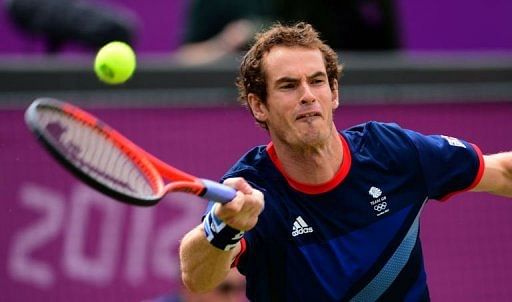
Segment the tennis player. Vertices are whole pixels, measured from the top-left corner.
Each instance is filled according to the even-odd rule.
[[[470,190],[512,197],[512,152],[483,156],[478,147],[466,141],[443,135],[424,135],[393,124],[369,122],[339,132],[333,122],[333,111],[339,107],[338,81],[340,70],[335,52],[320,40],[317,32],[309,24],[299,23],[292,26],[277,25],[257,35],[255,43],[243,59],[237,83],[242,101],[247,104],[256,121],[269,132],[271,141],[268,145],[255,147],[242,157],[224,176],[224,183],[238,190],[233,201],[224,205],[210,203],[202,223],[184,236],[180,249],[183,282],[192,291],[207,291],[220,283],[231,267],[235,265],[247,280],[247,297],[253,301],[429,301],[429,296],[419,234],[419,217],[424,206],[429,199],[445,200],[455,193]]]

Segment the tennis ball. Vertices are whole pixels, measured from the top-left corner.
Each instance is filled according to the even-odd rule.
[[[132,75],[136,67],[136,57],[134,52],[130,46],[124,42],[114,41],[103,46],[98,52],[95,58],[94,67],[95,72],[99,79],[108,84],[121,84],[128,80]]]

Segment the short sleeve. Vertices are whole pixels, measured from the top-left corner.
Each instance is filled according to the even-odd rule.
[[[456,138],[443,135],[425,135],[409,130],[404,130],[411,140],[418,153],[418,158],[426,184],[430,199],[445,200],[454,194],[460,192],[469,190],[478,184],[482,176],[484,168],[484,163],[482,154],[479,148],[475,145]]]

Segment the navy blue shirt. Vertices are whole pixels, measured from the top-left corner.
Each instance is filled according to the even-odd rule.
[[[247,297],[253,301],[428,301],[429,297],[419,235],[419,215],[428,198],[442,200],[456,192],[470,189],[478,183],[483,172],[483,159],[478,147],[458,139],[439,135],[426,136],[395,125],[370,122],[339,132],[344,151],[342,164],[334,179],[324,184],[314,186],[298,183],[286,175],[272,145],[256,147],[243,156],[222,178],[244,177],[250,184],[264,193],[265,207],[255,228],[247,232],[242,240],[243,249],[236,261],[236,266],[247,279]]]

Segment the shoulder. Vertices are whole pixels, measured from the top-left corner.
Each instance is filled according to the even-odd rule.
[[[396,123],[390,123],[374,121],[371,121],[364,123],[350,127],[342,131],[351,135],[368,136],[377,136],[386,137],[391,135],[395,135],[401,133],[405,131],[401,126]]]
[[[233,177],[242,177],[250,179],[258,176],[261,172],[266,170],[269,163],[269,159],[268,155],[266,151],[266,146],[261,145],[253,148],[243,155],[225,174],[222,179]]]
[[[389,150],[409,149],[414,146],[411,141],[409,130],[405,129],[394,123],[387,123],[372,121],[366,123],[354,126],[343,131],[341,133],[346,137],[354,151],[360,151],[363,149],[372,148],[376,148],[382,151]]]

